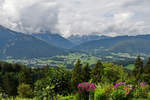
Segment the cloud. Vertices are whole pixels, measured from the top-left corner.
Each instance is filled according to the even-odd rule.
[[[0,24],[1,24],[12,29],[26,33],[32,33],[44,31],[50,31],[54,32],[56,31],[55,27],[57,23],[58,19],[57,18],[59,12],[58,9],[57,4],[51,0],[5,0],[1,6],[0,11],[0,20],[1,20]]]
[[[94,33],[98,33],[104,35],[114,36],[119,35],[130,35],[145,34],[149,34],[150,32],[150,10],[149,3],[150,5],[150,0],[96,0],[0,0],[0,24],[10,28],[14,30],[19,31],[26,33],[37,33],[43,31],[50,31],[54,33],[59,33],[63,36],[67,37],[71,35],[86,35]]]

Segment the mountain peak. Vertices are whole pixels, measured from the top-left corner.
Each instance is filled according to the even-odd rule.
[[[0,26],[0,57],[5,58],[9,57],[16,58],[21,58],[28,57],[26,58],[37,57],[45,57],[54,56],[58,54],[62,54],[65,53],[65,49],[60,48],[55,46],[54,45],[49,43],[49,44],[34,37],[30,35],[22,34],[18,32],[12,31],[2,26]]]

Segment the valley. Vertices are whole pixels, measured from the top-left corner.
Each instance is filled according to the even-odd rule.
[[[75,63],[77,59],[81,59],[82,63],[84,64],[89,63],[90,66],[93,66],[96,62],[96,61],[100,59],[105,62],[113,62],[117,64],[126,66],[134,63],[134,61],[136,58],[136,56],[132,56],[127,53],[111,53],[111,55],[106,55],[103,57],[93,56],[89,54],[83,53],[71,53],[67,55],[65,55],[57,56],[41,58],[37,58],[25,59],[26,58],[22,59],[13,59],[11,58],[2,60],[9,63],[14,63],[21,64],[29,66],[33,68],[42,67],[49,65],[49,66],[54,67],[60,66],[65,67],[69,69],[72,69],[74,64]],[[141,55],[141,59],[146,60],[149,56],[147,55]],[[127,69],[130,69],[130,66],[128,66]]]
[[[100,59],[105,62],[113,62],[120,65],[125,65],[132,64],[138,55],[140,55],[143,60],[147,59],[150,55],[150,46],[149,48],[150,40],[150,35],[125,36],[118,36],[114,37],[102,36],[94,34],[93,35],[85,36],[73,36],[66,38],[63,37],[58,34],[53,33],[49,32],[41,33],[37,33],[29,34],[27,35],[19,32],[13,31],[2,26],[0,26],[0,60],[5,61],[10,63],[14,63],[23,64],[32,67],[42,67],[48,65],[55,67],[64,64],[66,68],[72,69],[73,65],[77,59],[81,59],[82,63],[86,64],[88,62],[91,67],[98,59]]]

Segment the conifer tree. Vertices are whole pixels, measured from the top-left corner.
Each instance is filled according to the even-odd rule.
[[[144,72],[143,77],[144,81],[150,84],[150,56],[144,68]]]
[[[97,84],[99,82],[101,82],[102,74],[103,76],[103,71],[104,67],[101,61],[102,60],[98,60],[96,64],[92,70],[91,77],[93,81],[93,82]]]
[[[80,59],[78,59],[74,67],[72,74],[71,83],[72,81],[72,86],[73,90],[75,90],[76,92],[77,88],[77,85],[82,82],[82,65]]]
[[[135,68],[133,70],[133,74],[137,80],[140,80],[138,81],[142,80],[143,66],[143,62],[140,56],[139,55],[135,61],[134,66],[135,64]]]
[[[28,84],[32,84],[33,80],[32,81],[32,76],[31,69],[28,68],[24,66],[22,66],[22,68],[18,75],[19,84],[23,83]]]
[[[88,82],[90,79],[90,74],[91,70],[88,63],[87,63],[82,70],[83,81],[86,82]]]
[[[150,74],[150,56],[144,68],[144,73],[149,74]]]
[[[17,95],[17,91],[18,81],[17,81],[15,73],[10,72],[12,73],[7,72],[3,77],[3,87],[4,89],[8,95],[9,96],[16,96]]]

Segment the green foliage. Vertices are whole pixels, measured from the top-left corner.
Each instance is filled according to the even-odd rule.
[[[73,69],[72,74],[71,82],[73,90],[76,91],[77,91],[77,85],[80,83],[82,83],[82,65],[80,60],[78,59]]]
[[[19,96],[25,98],[29,98],[33,97],[33,93],[31,88],[30,85],[22,83],[22,85],[21,83],[18,87],[18,92]]]
[[[150,92],[148,92],[147,95],[147,99],[150,100]]]
[[[43,80],[38,80],[35,84],[35,86],[34,93],[36,97],[40,100],[45,99],[43,98],[47,98],[54,97],[55,93],[54,90],[54,86],[51,82],[51,80],[41,79]]]
[[[82,74],[83,78],[82,78],[84,82],[88,82],[90,80],[90,76],[91,72],[90,74],[91,70],[89,66],[89,64],[86,64],[82,70]]]
[[[144,81],[150,84],[150,56],[144,68],[143,79]]]
[[[130,64],[124,67],[124,68],[130,71],[132,71],[134,68],[134,64]]]
[[[31,70],[30,69],[26,67],[22,67],[22,68],[18,75],[20,85],[22,83],[28,84],[32,84],[32,79]]]
[[[35,88],[34,90],[35,96],[39,98],[39,99],[46,98],[54,98],[57,94],[62,95],[68,95],[70,93],[71,89],[70,86],[71,88],[71,73],[70,71],[66,69],[61,67],[62,68],[57,67],[59,68],[52,68],[48,69],[48,72],[46,77],[42,79],[37,81],[35,84]]]
[[[14,98],[15,97],[12,97],[8,98],[3,98],[1,99],[0,97],[0,100],[40,100],[36,98],[30,99],[32,98],[22,98],[18,97]]]
[[[139,85],[135,88],[134,93],[134,97],[137,98],[147,98],[147,97],[149,90],[149,85],[147,85],[143,87],[142,87]]]
[[[137,81],[134,76],[128,76],[128,77],[125,81],[126,83],[131,84],[136,84],[137,82]]]
[[[67,97],[63,97],[57,100],[77,100],[76,97],[72,96],[65,96]]]
[[[104,70],[104,75],[102,77],[102,82],[105,83],[113,83],[111,82],[116,83],[118,81],[125,81],[127,78],[127,74],[124,70],[122,66],[119,66],[112,63],[104,63],[104,68],[103,72]]]
[[[95,83],[97,83],[101,82],[101,79],[104,72],[103,73],[103,68],[104,68],[102,63],[101,60],[98,60],[96,64],[92,70],[91,77],[92,77],[92,81]]]
[[[15,96],[17,93],[17,88],[18,84],[17,79],[15,73],[11,73],[13,72],[9,73],[5,73],[3,77],[3,88],[6,94],[8,94],[10,96]]]
[[[143,63],[139,56],[135,62],[136,70],[135,68],[132,74],[132,72],[128,72],[124,70],[123,66],[119,66],[113,63],[109,63],[107,62],[103,63],[99,60],[94,66],[91,70],[88,64],[86,64],[82,69],[82,65],[80,60],[77,61],[75,65],[73,70],[66,69],[66,68],[61,65],[60,66],[60,67],[53,68],[49,66],[43,67],[45,68],[40,68],[32,69],[22,65],[14,64],[10,64],[2,62],[0,62],[0,100],[13,100],[13,97],[15,100],[33,100],[32,99],[24,99],[25,97],[29,98],[31,97],[35,98],[34,100],[52,100],[50,99],[56,100],[54,99],[61,100],[79,100],[82,98],[78,98],[84,95],[87,95],[87,98],[83,98],[86,100],[90,97],[90,100],[103,100],[144,100],[149,100],[150,96],[150,82],[149,76],[150,74],[149,69],[150,61],[150,57],[144,68],[144,73],[143,70]],[[98,88],[97,87],[96,91],[88,92],[88,94],[80,93],[76,96],[72,95],[78,93],[77,89],[77,85],[80,83],[84,83],[89,81],[93,81],[95,85],[96,83]],[[125,85],[120,86],[116,88],[116,82],[118,85],[118,81],[120,83],[125,83]],[[143,79],[144,81],[139,84],[139,81],[142,81]],[[7,98],[5,99],[1,98],[3,97]],[[81,90],[83,89],[82,87]],[[18,88],[18,93],[17,91]],[[92,95],[94,94],[95,96]],[[23,97],[21,98],[18,97]]]
[[[105,89],[103,88],[97,88],[94,95],[95,97],[94,96],[95,99],[93,100],[108,100],[108,98],[105,93]]]
[[[141,58],[139,57],[141,56],[138,56],[135,62],[135,68],[133,70],[133,74],[138,81],[142,81],[142,75],[141,75],[143,72],[143,62]]]
[[[113,91],[112,92],[112,99],[115,100],[126,100],[125,93],[126,92],[122,89],[117,89]]]
[[[131,85],[127,85],[123,82],[120,82],[124,84],[120,85],[119,84],[121,83],[118,83],[114,86],[112,88],[111,98],[114,100],[131,100],[129,99],[133,98],[133,93],[132,86]]]
[[[144,72],[146,73],[150,73],[150,56],[144,68]]]

